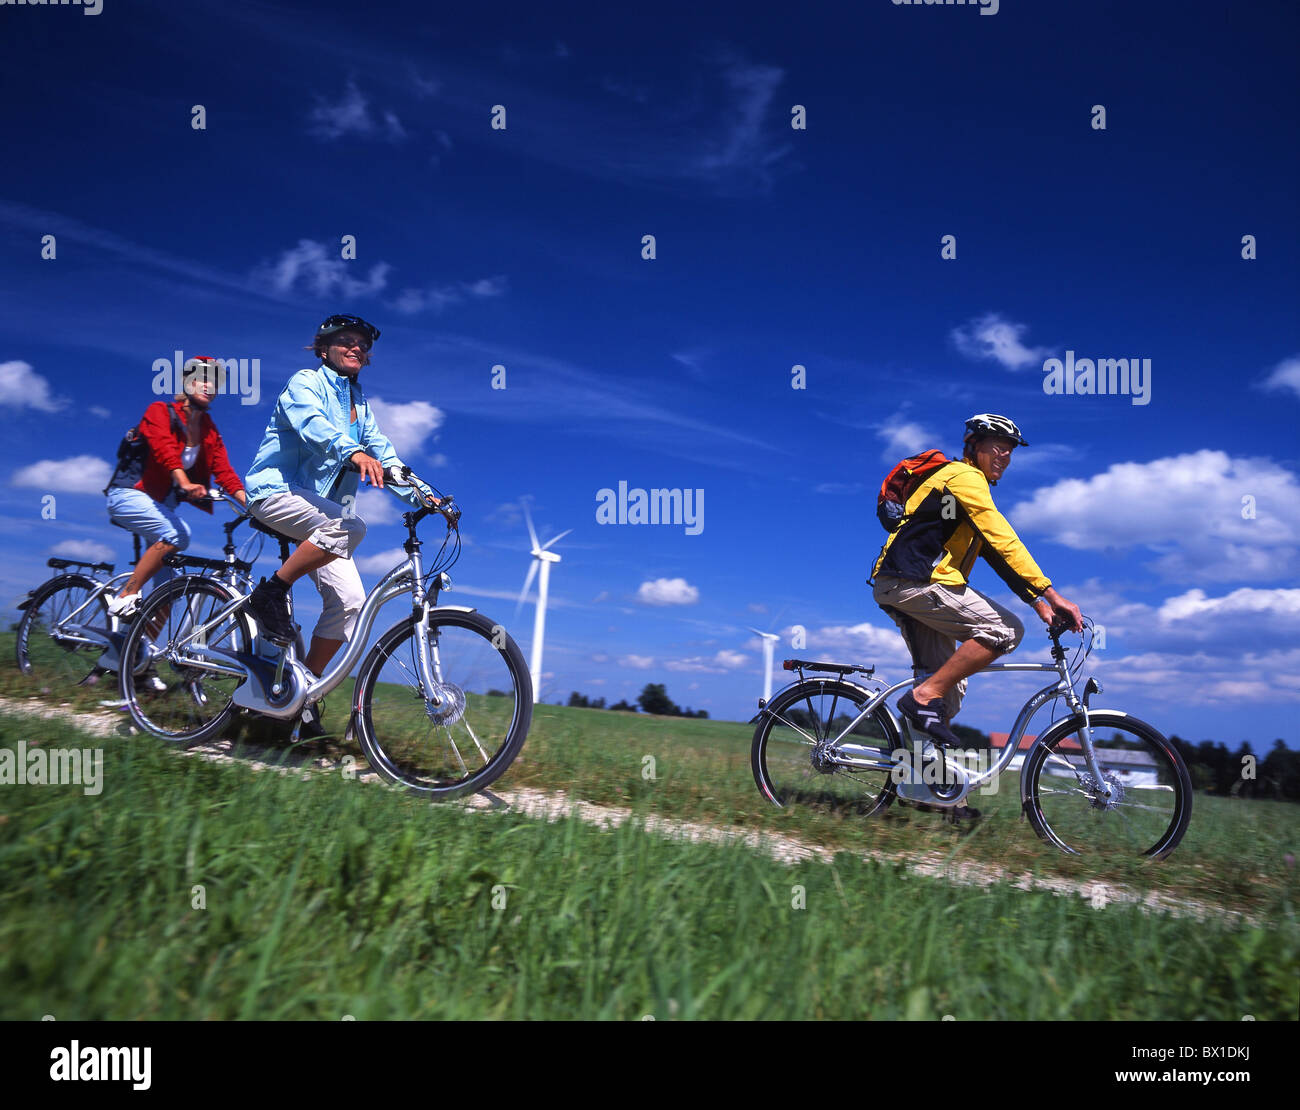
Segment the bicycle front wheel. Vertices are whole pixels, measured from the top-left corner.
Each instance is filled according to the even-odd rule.
[[[167,741],[189,745],[205,741],[221,732],[233,713],[233,696],[243,678],[223,672],[188,649],[186,641],[240,595],[215,579],[189,574],[173,579],[147,596],[133,622],[122,649],[120,690],[135,726]],[[244,610],[236,610],[211,628],[201,637],[204,647],[246,655],[253,654],[255,640],[251,619]]]
[[[1022,790],[1026,815],[1039,836],[1064,852],[1094,858],[1164,858],[1180,843],[1190,821],[1193,787],[1184,761],[1170,742],[1150,725],[1120,711],[1098,710],[1088,713],[1102,783],[1097,780],[1086,764],[1081,739],[1082,713],[1057,723],[1042,736],[1024,764]]]
[[[383,778],[433,800],[445,800],[480,790],[499,778],[521,750],[531,721],[533,691],[522,653],[502,628],[477,612],[430,610],[425,646],[435,689],[425,688],[418,660],[420,625],[414,616],[393,627],[377,641],[358,672],[356,692],[358,738],[367,760]]]
[[[51,690],[60,690],[83,681],[94,671],[97,661],[104,652],[112,624],[101,583],[85,575],[69,574],[56,577],[38,589],[25,610],[16,633],[17,665],[22,672]]]
[[[751,763],[754,780],[765,797],[778,806],[805,805],[869,816],[883,811],[895,798],[893,751],[902,747],[897,727],[882,703],[841,738],[841,734],[857,718],[873,696],[870,691],[837,679],[812,678],[776,695],[762,711],[752,744]],[[830,746],[835,740],[862,750],[861,755],[889,764],[889,768],[853,769],[836,765]]]

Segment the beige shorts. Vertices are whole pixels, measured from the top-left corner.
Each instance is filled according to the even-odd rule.
[[[916,670],[927,674],[935,672],[955,653],[958,641],[973,640],[1002,654],[1015,650],[1023,637],[1025,628],[1016,616],[969,586],[959,587],[888,577],[877,577],[873,598],[897,624],[911,653]],[[944,707],[950,718],[959,711],[966,689],[966,680],[962,680],[944,696]],[[924,675],[917,675],[918,684]]]
[[[266,525],[298,541],[308,541],[339,558],[309,574],[322,597],[322,614],[312,634],[323,639],[345,640],[350,638],[365,597],[365,591],[351,555],[366,534],[366,525],[358,516],[346,516],[343,506],[309,491],[298,489],[288,493],[273,494],[248,505],[249,513]]]

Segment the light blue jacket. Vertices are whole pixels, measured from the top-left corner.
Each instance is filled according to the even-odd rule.
[[[293,375],[279,396],[252,466],[244,479],[249,503],[296,488],[307,489],[327,498],[341,471],[343,476],[331,499],[341,502],[357,495],[359,473],[343,468],[352,455],[363,450],[385,466],[403,465],[389,440],[380,431],[359,384],[323,364],[315,369],[304,369]],[[422,504],[417,493],[408,487],[392,491],[417,507]],[[350,409],[355,405],[360,433],[359,444],[350,431]]]

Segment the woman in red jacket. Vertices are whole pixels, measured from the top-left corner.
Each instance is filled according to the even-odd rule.
[[[207,485],[213,481],[243,505],[247,502],[241,478],[230,465],[224,444],[208,411],[222,372],[215,359],[199,356],[186,361],[182,376],[183,390],[172,403],[157,401],[149,406],[140,422],[140,432],[147,446],[141,473],[119,468],[108,489],[109,519],[143,538],[148,545],[131,576],[108,608],[116,616],[128,618],[139,604],[141,588],[157,575],[160,585],[175,573],[162,565],[165,556],[188,546],[191,530],[174,512],[180,501],[207,497]],[[198,506],[211,514],[211,505]]]

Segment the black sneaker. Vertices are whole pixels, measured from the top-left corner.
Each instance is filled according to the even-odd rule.
[[[947,821],[955,826],[971,827],[981,819],[981,811],[967,805],[962,805],[955,807],[951,807],[946,815]]]
[[[322,725],[323,715],[323,703],[318,702],[305,707],[301,715],[298,733],[300,741],[306,741],[318,739],[328,735]]]
[[[295,627],[290,618],[287,591],[276,589],[264,577],[248,598],[247,608],[256,621],[263,636],[272,643],[282,646],[292,644],[295,639]]]
[[[945,746],[952,747],[961,747],[962,743],[959,737],[948,728],[944,712],[942,699],[935,699],[923,705],[917,702],[912,691],[908,690],[898,701],[898,708],[908,720],[928,736]]]

